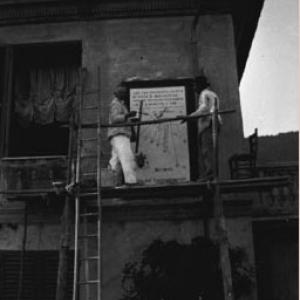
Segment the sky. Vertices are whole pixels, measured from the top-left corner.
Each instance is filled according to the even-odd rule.
[[[245,69],[240,85],[240,92],[242,111],[244,130],[244,135],[249,136],[258,127],[258,135],[274,135],[280,133],[291,131],[297,131],[299,127],[299,60],[298,62],[299,49],[298,0],[266,0],[261,15]]]

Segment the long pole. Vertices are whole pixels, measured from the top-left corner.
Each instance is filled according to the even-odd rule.
[[[97,241],[97,248],[98,252],[97,254],[98,258],[97,263],[97,272],[98,276],[97,291],[97,300],[102,300],[102,288],[101,290],[102,284],[102,248],[103,250],[102,243],[102,205],[101,196],[102,198],[101,191],[101,145],[102,147],[101,138],[101,116],[102,110],[101,95],[100,91],[101,87],[101,70],[99,66],[97,69],[97,77],[98,91],[97,98],[98,104],[97,125],[97,156],[98,154],[97,161],[97,205],[98,209],[97,230],[98,234]]]
[[[19,280],[18,285],[18,291],[17,300],[21,300],[22,298],[23,291],[24,267],[24,263],[26,252],[27,231],[28,225],[28,210],[26,202],[25,201],[24,214],[24,229],[23,235],[22,246],[20,262]]]
[[[135,153],[138,153],[139,149],[140,133],[140,126],[142,125],[138,125],[137,128],[136,144]],[[143,108],[143,101],[141,101],[139,107],[139,112],[138,116],[140,122],[142,118]]]
[[[131,127],[141,125],[145,125],[158,124],[167,122],[188,121],[196,120],[200,118],[211,116],[210,112],[205,114],[203,114],[196,116],[179,116],[172,118],[166,118],[151,120],[141,121],[137,121],[128,123],[128,122],[124,123],[108,124],[101,124],[101,128],[122,127]],[[98,125],[95,123],[91,123],[93,124],[83,124],[82,123],[81,128],[97,128]],[[230,109],[226,110],[224,110],[217,112],[221,115],[235,112],[235,109]],[[65,128],[65,125],[61,126]]]
[[[59,263],[57,279],[56,300],[67,300],[67,283],[69,264],[68,260],[68,256],[70,248],[71,223],[70,208],[70,196],[66,193],[65,200],[65,204],[63,214],[61,218],[62,230],[61,243],[59,255]]]
[[[79,186],[80,182],[81,153],[82,147],[81,138],[82,140],[82,118],[81,120],[82,114],[83,105],[84,89],[84,85],[86,77],[86,69],[80,69],[80,82],[78,110],[76,115],[77,117],[76,123],[78,124],[78,127],[76,139],[76,158],[74,170],[75,172],[75,185]],[[79,267],[78,257],[79,255],[79,245],[78,241],[79,233],[79,221],[80,203],[80,194],[78,189],[75,194],[75,221],[74,228],[75,226],[74,239],[74,261],[73,284],[73,295],[72,300],[76,300],[77,298],[78,289]]]
[[[217,99],[215,99],[214,108],[212,115],[212,128],[213,150],[213,156],[214,188],[214,195],[213,199],[214,205],[214,209],[215,225],[219,249],[220,263],[222,275],[222,280],[224,296],[224,300],[234,300],[234,296],[233,292],[232,283],[231,266],[230,262],[228,242],[227,237],[226,224],[223,209],[223,204],[220,193],[219,176],[219,147],[218,134],[219,130],[218,113]]]
[[[64,205],[63,212],[61,218],[61,238],[59,256],[59,260],[57,276],[56,296],[56,300],[63,300],[67,299],[67,281],[69,265],[68,255],[69,255],[71,245],[71,210],[70,205],[71,199],[71,195],[67,193],[64,193],[57,196],[64,197]],[[69,139],[68,160],[68,164],[67,183],[70,184],[72,180],[73,172],[72,168],[73,166],[73,153],[74,151],[73,146],[74,132],[73,127],[74,119],[74,115],[73,113],[70,120],[69,129]]]

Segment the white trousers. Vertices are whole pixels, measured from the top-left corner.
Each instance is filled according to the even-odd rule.
[[[123,135],[117,135],[110,140],[112,148],[111,157],[109,163],[113,171],[118,171],[119,166],[121,163],[122,170],[124,175],[124,179],[125,183],[133,184],[137,183],[136,174],[136,166],[135,157],[133,152],[131,148],[130,140],[127,136]]]

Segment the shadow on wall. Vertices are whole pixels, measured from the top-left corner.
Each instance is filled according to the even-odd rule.
[[[140,261],[130,262],[126,264],[123,270],[122,286],[123,290],[123,297],[119,300],[180,300],[184,299],[191,300],[218,300],[223,298],[221,275],[218,262],[219,258],[218,247],[211,241],[202,237],[194,239],[190,244],[180,244],[176,241],[163,242],[160,240],[155,240],[144,250]],[[235,248],[230,250],[230,255],[233,272],[233,282],[236,299],[238,299],[242,296],[251,293],[254,280],[254,269],[249,264],[245,252],[242,248]]]

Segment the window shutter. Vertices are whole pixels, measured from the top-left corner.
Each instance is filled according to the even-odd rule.
[[[22,300],[55,300],[58,263],[58,257],[59,259],[58,251],[26,251],[24,259],[23,289],[22,292]],[[19,281],[21,251],[0,251],[0,290],[1,300],[17,300]],[[68,299],[72,299],[73,262],[73,252],[70,250],[69,257],[68,282]]]

